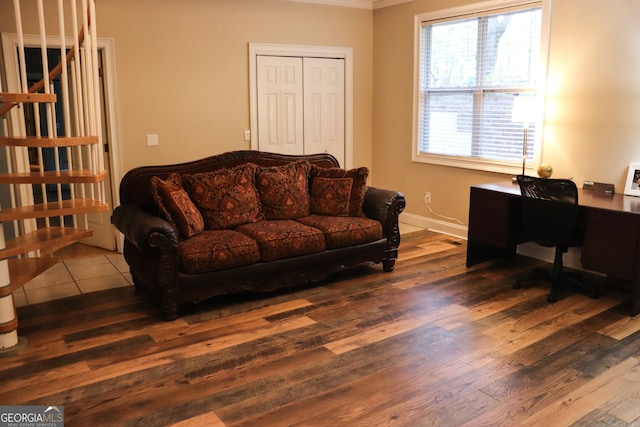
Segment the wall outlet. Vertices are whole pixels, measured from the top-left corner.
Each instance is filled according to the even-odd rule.
[[[149,146],[158,146],[159,144],[159,139],[157,134],[147,134],[146,137],[146,145]]]
[[[425,192],[425,194],[424,199],[426,204],[430,204],[431,202],[431,192]]]

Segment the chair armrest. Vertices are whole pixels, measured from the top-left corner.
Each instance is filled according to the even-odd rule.
[[[403,193],[396,191],[381,189],[374,187],[368,187],[364,198],[363,207],[363,211],[368,218],[378,220],[383,225],[383,233],[393,247],[399,246],[400,236],[398,222],[399,214],[404,210],[406,203]]]
[[[150,251],[159,248],[167,249],[176,253],[178,252],[178,237],[177,232],[174,227],[165,220],[142,209],[138,206],[133,204],[126,204],[116,207],[111,218],[112,224],[133,244],[142,251]]]

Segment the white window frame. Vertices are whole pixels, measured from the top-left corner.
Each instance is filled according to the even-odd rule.
[[[435,154],[419,153],[419,146],[420,90],[421,29],[424,22],[472,15],[507,8],[523,6],[541,7],[541,36],[540,53],[537,94],[539,107],[538,117],[534,124],[535,132],[533,159],[531,163],[527,162],[527,173],[534,171],[536,165],[540,164],[542,157],[542,144],[544,129],[543,123],[546,88],[547,69],[549,50],[550,18],[551,0],[492,0],[464,6],[416,15],[414,19],[414,68],[413,113],[412,161],[416,162],[510,174],[522,173],[522,162],[505,161]]]

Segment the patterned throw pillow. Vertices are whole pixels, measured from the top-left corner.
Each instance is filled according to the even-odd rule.
[[[314,181],[318,178],[329,178],[333,179],[352,178],[352,183],[348,199],[347,216],[355,216],[364,217],[365,215],[362,209],[369,170],[365,167],[348,170],[337,168],[324,168],[313,166],[310,172],[312,194],[314,187]],[[316,203],[314,211],[314,205],[312,204],[311,213],[324,215],[323,208],[318,209],[319,205]],[[345,184],[338,181],[332,186],[336,187]],[[326,193],[324,197],[328,197]]]
[[[204,222],[200,213],[184,189],[179,175],[175,173],[171,173],[165,181],[157,176],[151,177],[152,195],[160,211],[167,221],[173,225],[178,231],[181,236],[188,238],[200,233],[204,230]]]
[[[311,212],[315,214],[333,216],[349,216],[349,205],[353,183],[353,178],[330,178],[316,177],[312,179],[311,192]]]
[[[259,194],[263,212],[266,218],[271,220],[284,219],[293,219],[309,215],[310,211],[310,200],[308,182],[310,164],[306,161],[299,160],[282,166],[258,167],[256,178],[256,184]]]
[[[255,186],[255,178],[256,164],[248,163],[231,168],[224,168],[216,171],[193,174],[184,174],[183,178],[187,191],[202,214],[207,229],[222,229],[231,228],[239,225],[258,221],[263,219],[260,202]]]

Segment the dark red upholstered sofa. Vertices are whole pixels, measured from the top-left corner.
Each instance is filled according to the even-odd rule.
[[[156,300],[165,321],[177,318],[183,305],[202,301],[218,295],[245,292],[268,292],[287,287],[318,282],[341,270],[366,262],[381,263],[385,272],[393,270],[400,240],[398,218],[406,204],[401,192],[379,189],[366,185],[368,169],[341,170],[336,159],[328,154],[293,156],[247,150],[230,152],[180,164],[138,167],[129,171],[120,183],[120,205],[113,211],[112,222],[124,236],[124,254],[136,286],[144,290]]]

